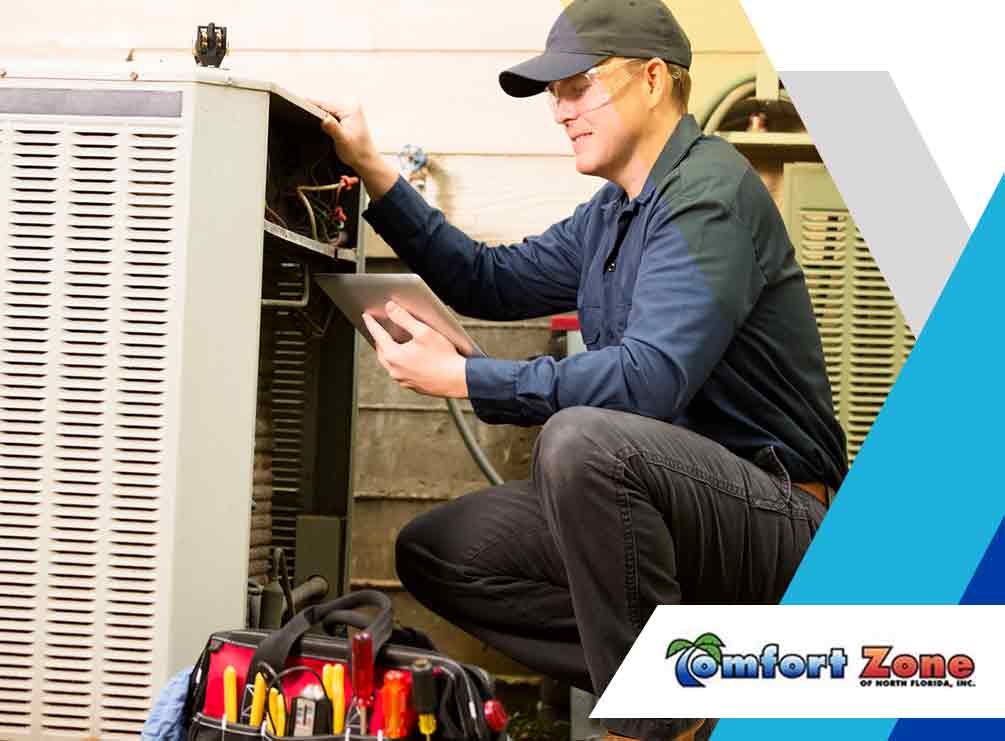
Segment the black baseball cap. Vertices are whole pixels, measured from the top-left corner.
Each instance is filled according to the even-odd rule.
[[[690,42],[685,33],[662,0],[574,0],[563,11],[549,32],[544,53],[500,73],[499,80],[504,92],[515,97],[527,97],[543,92],[548,83],[584,72],[609,57],[643,58],[659,58],[689,69],[692,58]]]

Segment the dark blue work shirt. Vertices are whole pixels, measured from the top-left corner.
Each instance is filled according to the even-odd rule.
[[[820,337],[802,272],[782,220],[762,180],[742,155],[721,138],[704,136],[690,114],[676,126],[640,194],[631,201],[621,187],[609,182],[568,218],[517,245],[488,248],[452,226],[401,178],[364,216],[399,256],[460,314],[492,320],[517,320],[577,310],[587,351],[561,360],[545,357],[529,361],[477,358],[467,360],[466,381],[475,412],[485,422],[538,425],[563,407],[592,406],[633,412],[684,426],[714,440],[747,460],[771,445],[794,481],[824,481],[837,489],[846,471],[845,437],[835,417]]]

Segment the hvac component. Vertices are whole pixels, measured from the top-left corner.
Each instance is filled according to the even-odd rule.
[[[800,264],[803,269],[820,332],[837,417],[847,436],[849,465],[853,462],[916,340],[825,166],[813,163],[788,163],[784,170],[785,221]]]
[[[212,22],[205,26],[198,26],[193,51],[194,58],[199,66],[219,67],[228,51],[227,28],[222,26],[217,26]]]
[[[0,739],[136,738],[155,693],[170,674],[195,659],[211,631],[244,624],[249,566],[263,578],[271,542],[293,549],[297,518],[306,513],[326,520],[329,534],[322,571],[335,593],[345,589],[355,390],[354,330],[329,312],[319,290],[302,308],[261,307],[262,298],[289,301],[302,295],[305,272],[356,271],[356,251],[311,239],[264,220],[268,169],[280,183],[295,183],[314,164],[317,178],[341,171],[314,107],[267,83],[235,79],[215,69],[150,72],[130,66],[60,75],[11,67],[0,83],[0,669]],[[359,203],[342,195],[347,217],[339,243],[355,246]]]

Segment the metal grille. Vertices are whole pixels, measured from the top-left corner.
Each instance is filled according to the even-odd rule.
[[[0,427],[1,513],[5,544],[18,544],[15,553],[3,558],[3,580],[17,587],[0,592],[3,688],[0,692],[0,732],[35,730],[47,736],[100,734],[105,738],[136,738],[152,696],[152,658],[158,624],[156,602],[163,491],[164,421],[168,347],[173,329],[174,234],[176,214],[177,130],[169,127],[4,122],[0,158],[6,156],[7,249],[3,267],[2,408]]]
[[[259,362],[256,410],[255,451],[253,473],[252,510],[250,526],[249,580],[264,584],[269,580],[269,562],[272,543],[273,455],[272,405],[273,351],[274,332],[273,325],[273,312],[264,309],[261,313],[259,341]]]
[[[44,446],[47,435],[47,368],[52,341],[52,269],[56,206],[58,142],[52,133],[16,131],[5,121],[0,124],[0,171],[11,174],[0,182],[0,193],[7,208],[1,209],[6,245],[3,264],[3,331],[0,349],[0,535],[0,677],[4,685],[0,693],[0,734],[24,733],[32,727],[32,678],[36,661],[36,647],[42,625],[41,583],[47,570],[39,552],[44,525],[44,493],[48,477]]]
[[[291,573],[295,570],[296,520],[303,509],[303,492],[306,485],[305,468],[310,464],[305,460],[309,455],[307,430],[313,412],[310,389],[315,359],[307,328],[295,310],[266,308],[264,312],[269,315],[268,324],[272,329],[270,341],[263,338],[262,351],[271,353],[271,412],[273,443],[272,466],[272,545],[284,548]],[[264,264],[263,295],[286,300],[295,300],[301,297],[303,289],[302,266],[267,252]]]
[[[805,274],[821,334],[837,416],[848,437],[849,462],[854,460],[914,343],[914,339],[861,234],[846,211],[805,209],[799,211],[797,253]]]

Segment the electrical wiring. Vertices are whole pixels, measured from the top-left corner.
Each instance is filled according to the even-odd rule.
[[[308,192],[314,192],[335,191],[335,198],[334,207],[331,212],[325,212],[329,219],[333,213],[340,232],[345,226],[346,216],[339,203],[340,196],[343,189],[351,188],[359,182],[357,177],[343,175],[338,183],[319,185],[304,185],[296,186],[297,195],[307,210],[309,219],[312,239],[318,240],[318,227],[315,215],[315,210],[306,194]]]
[[[265,208],[266,212],[274,218],[278,224],[284,228],[288,228],[286,223],[284,219],[266,203]]]

